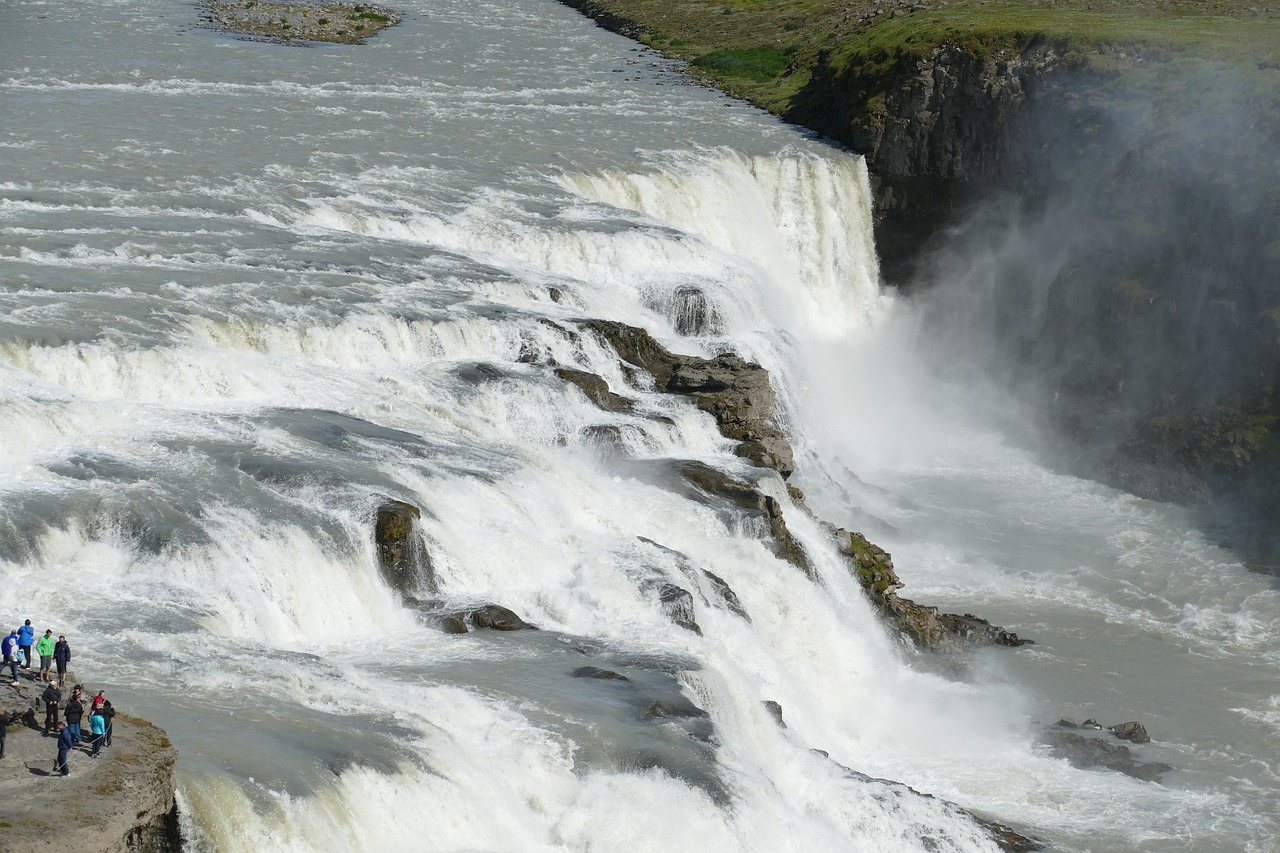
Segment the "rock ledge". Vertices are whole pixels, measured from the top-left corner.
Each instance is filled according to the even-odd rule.
[[[40,853],[74,850],[86,853],[176,853],[182,848],[175,795],[177,751],[164,731],[150,723],[119,713],[114,717],[113,742],[98,759],[89,758],[87,747],[77,747],[70,756],[70,776],[52,775],[56,740],[44,737],[39,726],[44,717],[39,697],[45,686],[24,672],[18,687],[0,684],[0,707],[11,719],[4,758],[0,760],[0,800],[5,806],[0,824],[0,849]]]

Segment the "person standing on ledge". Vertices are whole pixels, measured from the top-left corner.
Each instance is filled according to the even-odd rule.
[[[18,644],[20,651],[24,654],[25,661],[23,668],[31,669],[32,661],[32,652],[31,648],[34,640],[34,631],[29,618],[24,623],[18,630]]]
[[[52,637],[52,629],[47,629],[45,633],[36,643],[36,651],[41,660],[39,677],[41,681],[51,681],[50,670],[52,663],[55,643]]]
[[[0,709],[0,759],[3,759],[5,751],[5,741],[9,720],[8,713]]]
[[[3,655],[3,664],[9,666],[11,675],[11,687],[19,684],[17,671],[18,665],[17,661],[18,649],[18,629],[12,629],[9,635],[0,642],[0,651]]]
[[[60,635],[58,641],[54,647],[54,659],[58,676],[58,683],[59,687],[64,686],[69,663],[71,659],[71,649],[64,635]]]
[[[57,686],[51,682],[42,693],[41,698],[45,705],[46,712],[44,728],[45,737],[49,735],[55,726],[61,731],[62,725],[58,721],[58,705],[61,700],[61,693]]]
[[[60,772],[64,777],[69,775],[69,755],[74,743],[70,730],[65,723],[58,723],[58,729],[57,756],[55,760],[54,773]]]
[[[106,728],[106,719],[103,714],[101,709],[97,709],[90,715],[90,730],[93,737],[93,745],[91,756],[98,759],[104,743]]]
[[[105,723],[105,729],[103,746],[107,747],[111,746],[113,730],[113,719],[116,713],[110,700],[103,699],[102,713]]]
[[[84,708],[79,691],[75,691],[64,707],[64,717],[67,727],[70,731],[73,743],[78,744],[82,739],[81,724]]]

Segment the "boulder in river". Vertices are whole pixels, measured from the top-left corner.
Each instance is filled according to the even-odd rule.
[[[1062,730],[1050,730],[1041,736],[1041,742],[1047,745],[1054,756],[1065,759],[1074,767],[1085,769],[1098,767],[1117,771],[1141,780],[1159,782],[1164,774],[1173,768],[1169,765],[1157,762],[1141,762],[1134,758],[1129,748],[1109,742],[1101,738]]]
[[[1147,743],[1151,740],[1145,728],[1141,723],[1134,721],[1130,721],[1108,727],[1117,738],[1139,744]]]
[[[702,631],[695,618],[693,596],[688,590],[669,582],[662,582],[656,585],[657,596],[663,613],[675,624],[700,636]]]
[[[417,601],[437,590],[437,583],[427,549],[418,525],[421,515],[419,508],[403,501],[389,499],[383,502],[376,511],[375,526],[375,540],[379,569],[386,583],[408,600]]]
[[[526,622],[511,610],[505,607],[494,604],[486,604],[469,612],[468,617],[472,625],[477,628],[489,628],[502,631],[511,631],[529,629],[534,629],[534,626]]]

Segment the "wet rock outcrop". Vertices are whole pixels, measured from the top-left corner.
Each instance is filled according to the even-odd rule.
[[[51,794],[49,772],[55,750],[53,740],[42,737],[35,714],[45,685],[24,676],[18,686],[0,685],[0,707],[11,721],[6,742],[6,758],[0,762],[0,790],[4,790],[4,820],[0,830],[0,849],[40,851],[55,849],[49,839],[56,839],[56,849],[108,853],[177,853],[182,847],[175,796],[177,752],[164,731],[150,723],[120,713],[113,719],[114,740],[98,760],[91,761],[78,749],[71,754],[71,776],[56,779],[57,795]]]
[[[589,400],[602,410],[610,412],[624,412],[632,410],[633,402],[611,391],[606,381],[601,377],[590,372],[567,368],[556,368],[555,375],[579,388]]]
[[[1164,774],[1173,769],[1170,765],[1157,762],[1144,762],[1137,760],[1127,746],[1112,743],[1103,739],[1065,730],[1058,729],[1046,732],[1041,738],[1041,742],[1049,747],[1051,754],[1067,761],[1073,766],[1081,769],[1100,768],[1116,771],[1144,781],[1160,782]]]
[[[659,582],[654,587],[662,611],[674,624],[699,636],[703,633],[695,618],[693,595],[687,590],[675,584],[668,582]]]
[[[865,155],[874,180],[877,247],[890,265],[918,247],[975,187],[996,177],[1007,181],[1022,165],[1017,134],[1026,113],[1026,101],[1036,96],[1037,86],[1064,62],[1058,50],[1042,42],[1021,49],[1009,48],[978,51],[953,43],[943,44],[920,56],[909,57],[877,73],[867,73],[868,64],[856,63],[837,68],[821,60],[809,84],[796,96],[785,116],[844,142]]]
[[[675,463],[676,472],[696,490],[687,494],[694,499],[718,498],[735,507],[758,516],[767,526],[767,545],[775,555],[797,567],[812,580],[816,580],[817,574],[803,547],[791,533],[785,522],[782,505],[778,500],[754,487],[711,466],[695,460],[683,460]]]
[[[898,595],[897,591],[903,586],[894,569],[891,556],[861,534],[828,525],[828,529],[836,539],[840,552],[848,561],[850,570],[885,620],[920,648],[941,651],[957,651],[977,645],[999,645],[1015,647],[1031,642],[971,614],[942,613],[935,607],[922,605]]]
[[[646,330],[615,321],[588,320],[581,327],[608,343],[625,363],[652,376],[654,390],[690,396],[698,407],[712,416],[723,435],[739,442],[736,453],[760,466],[773,469],[786,479],[794,470],[793,452],[783,433],[773,422],[775,398],[766,369],[731,352],[722,353],[711,359],[672,353],[660,345]]]
[[[385,582],[407,599],[418,600],[437,591],[437,584],[425,542],[418,527],[422,512],[418,507],[400,500],[387,500],[378,507],[375,514],[374,533],[378,565]]]
[[[492,603],[452,610],[434,596],[438,591],[438,585],[423,535],[418,526],[422,511],[416,506],[403,501],[387,499],[379,506],[375,514],[374,536],[379,570],[387,584],[398,592],[405,604],[417,609],[446,633],[462,634],[477,629],[512,631],[536,628],[508,608]]]

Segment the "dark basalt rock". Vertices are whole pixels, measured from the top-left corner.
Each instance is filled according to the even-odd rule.
[[[751,619],[734,591],[729,584],[717,575],[704,569],[700,571],[703,576],[711,585],[715,595],[729,610],[750,623]]]
[[[678,699],[657,701],[649,704],[645,710],[644,715],[646,719],[673,718],[709,718],[709,713],[684,697]]]
[[[849,563],[850,570],[884,618],[921,649],[956,651],[976,645],[992,644],[1016,647],[1031,642],[973,615],[939,613],[937,608],[918,604],[896,594],[903,585],[894,571],[891,555],[867,540],[864,535],[827,525],[837,540],[839,550]]]
[[[611,452],[617,452],[623,445],[623,431],[620,426],[611,424],[597,424],[585,427],[581,434],[584,440]]]
[[[716,324],[713,310],[707,297],[700,289],[692,287],[681,287],[674,292],[673,321],[676,331],[682,335],[693,336],[704,334],[710,331]]]
[[[705,605],[710,607],[714,603],[722,606],[748,622],[752,621],[731,586],[722,578],[708,570],[695,568],[688,556],[676,550],[663,545],[647,537],[639,536],[638,540],[670,556],[676,563],[680,571],[693,583]],[[703,594],[699,577],[710,587],[710,597]]]
[[[695,619],[692,593],[683,588],[668,582],[663,582],[657,585],[657,592],[661,608],[666,616],[675,624],[700,636],[703,632]]]
[[[632,681],[626,676],[611,670],[607,670],[593,666],[584,666],[576,669],[572,672],[573,677],[578,678],[589,678],[605,680],[616,680],[626,682]]]
[[[454,611],[441,610],[441,602],[414,601],[428,619],[434,622],[444,633],[455,634],[464,634],[473,629],[490,629],[502,631],[537,630],[536,626],[526,622],[511,610],[503,606],[491,603],[476,607]]]
[[[453,634],[464,634],[468,633],[469,629],[463,618],[455,615],[448,615],[441,618],[439,622],[439,626],[444,633]]]
[[[612,346],[622,360],[652,376],[655,391],[689,395],[698,407],[713,416],[722,435],[739,442],[736,453],[760,466],[773,469],[785,478],[794,470],[793,452],[783,433],[770,422],[776,399],[764,368],[727,351],[712,359],[674,354],[662,347],[646,330],[613,321],[591,320],[583,323],[582,328],[593,333]]]
[[[1040,738],[1041,742],[1047,745],[1054,756],[1066,760],[1074,767],[1085,769],[1097,767],[1114,770],[1144,781],[1160,782],[1163,774],[1173,769],[1170,765],[1156,762],[1147,763],[1136,760],[1128,747],[1111,743],[1100,738],[1083,735],[1068,731],[1048,731]]]
[[[607,383],[602,377],[589,372],[567,368],[557,368],[554,372],[560,378],[578,387],[597,407],[609,412],[626,412],[633,410],[633,402],[611,391]]]
[[[470,612],[469,617],[472,625],[477,628],[489,628],[504,631],[510,631],[526,629],[534,629],[534,626],[526,622],[509,609],[495,604],[487,604]]]
[[[781,504],[774,498],[731,476],[704,463],[692,460],[683,460],[676,463],[675,468],[682,478],[704,495],[720,498],[739,509],[758,514],[765,520],[769,527],[769,548],[775,555],[799,568],[812,580],[817,580],[817,574],[802,546],[789,531],[784,520]],[[698,499],[698,494],[690,494],[694,499]]]
[[[1111,731],[1117,738],[1139,744],[1147,743],[1151,740],[1145,728],[1141,723],[1135,721],[1131,721],[1114,725],[1110,727]]]
[[[783,718],[783,711],[782,707],[778,702],[771,700],[766,700],[761,703],[774,719],[778,726],[785,730],[787,726]]]
[[[562,0],[566,5],[577,10],[584,15],[592,19],[601,27],[633,39],[638,39],[649,31],[649,27],[640,24],[608,10],[600,3],[595,0]]]
[[[375,527],[375,542],[380,572],[386,582],[408,600],[417,600],[424,595],[434,593],[437,585],[431,561],[417,523],[421,517],[421,511],[414,505],[398,500],[387,500],[376,510]]]

